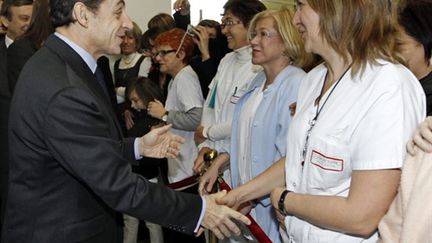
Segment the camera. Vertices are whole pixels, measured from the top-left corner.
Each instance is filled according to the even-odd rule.
[[[187,30],[186,31],[189,36],[194,37],[196,36],[195,29],[190,23],[187,27]]]

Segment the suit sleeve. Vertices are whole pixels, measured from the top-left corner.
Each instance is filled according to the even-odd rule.
[[[50,100],[45,119],[44,138],[51,153],[55,158],[70,174],[83,183],[109,206],[118,211],[186,233],[192,234],[199,219],[202,206],[202,201],[200,197],[195,195],[178,193],[156,184],[150,183],[139,175],[132,173],[130,165],[124,154],[131,151],[131,140],[116,139],[113,118],[103,109],[94,96],[84,89],[76,88],[66,88],[59,92]]]

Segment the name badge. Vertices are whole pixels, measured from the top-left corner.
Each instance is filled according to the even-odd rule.
[[[230,103],[234,104],[238,104],[237,103],[240,98],[240,96],[232,95],[230,99]]]
[[[230,103],[235,104],[237,104],[238,100],[240,99],[241,95],[237,93],[238,89],[238,87],[235,87],[233,94],[230,99]]]
[[[343,166],[344,162],[343,159],[327,156],[315,150],[312,151],[311,159],[311,163],[316,166],[320,167],[322,169],[332,171],[339,172],[343,171]]]

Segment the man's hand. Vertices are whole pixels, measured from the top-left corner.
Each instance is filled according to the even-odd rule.
[[[226,191],[222,191],[215,194],[204,196],[205,201],[206,199],[207,206],[204,218],[201,225],[206,228],[212,231],[219,239],[223,239],[232,235],[240,235],[241,232],[239,228],[233,220],[249,225],[250,221],[247,217],[236,211],[225,206],[220,205],[216,204],[216,200],[226,195]]]
[[[417,149],[420,149],[427,153],[428,153],[432,152],[432,117],[430,116],[429,116],[422,122],[416,130],[413,137],[407,144],[407,149],[409,153],[413,156],[415,155]]]
[[[153,117],[159,119],[163,118],[162,117],[166,112],[166,111],[162,103],[158,100],[153,100],[155,101],[151,101],[148,103],[147,110],[148,114]]]
[[[201,173],[203,169],[205,164],[204,159],[204,154],[209,151],[211,150],[211,149],[207,147],[203,147],[199,152],[196,159],[195,160],[193,168],[193,171],[197,174]]]
[[[196,145],[198,145],[205,141],[207,139],[203,136],[203,132],[204,128],[203,126],[198,126],[194,134],[194,140]]]
[[[167,125],[162,127],[154,129],[140,138],[139,143],[139,151],[142,156],[157,158],[163,158],[165,157],[170,158],[174,158],[179,154],[181,144],[185,141],[182,137],[173,134],[168,131],[172,125]]]

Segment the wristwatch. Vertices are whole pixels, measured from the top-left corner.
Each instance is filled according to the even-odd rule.
[[[285,201],[285,199],[288,193],[292,192],[288,190],[284,190],[281,194],[280,199],[279,197],[278,207],[279,211],[284,215],[288,215],[287,211],[286,211],[284,203]]]
[[[167,122],[168,114],[170,112],[166,111],[162,117],[161,116],[161,120],[164,122]]]

